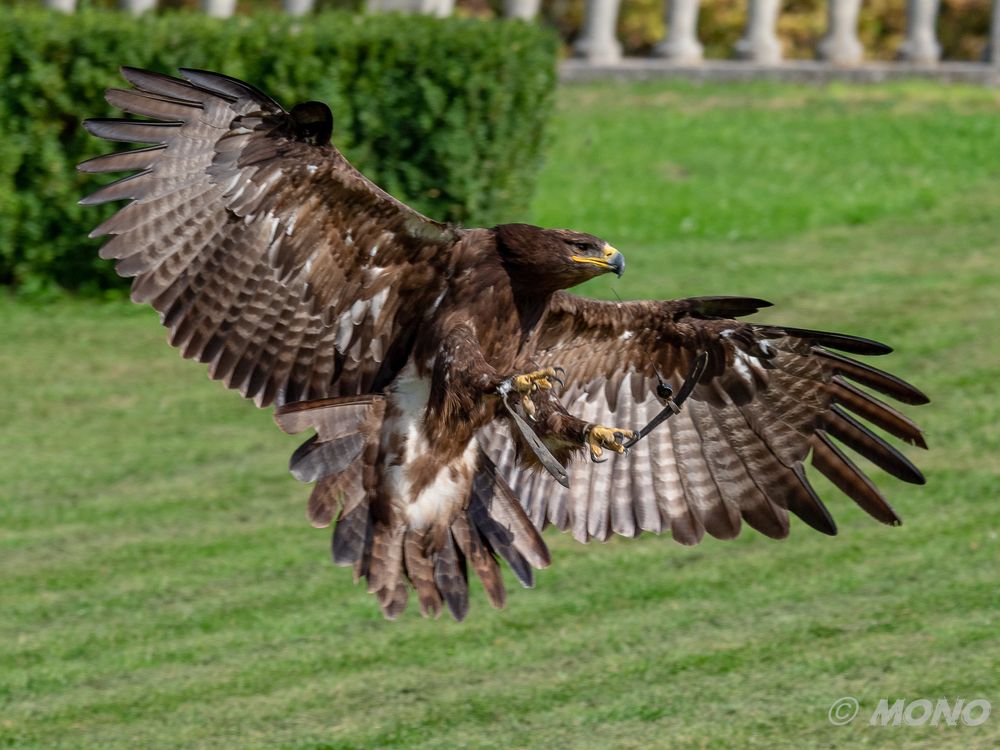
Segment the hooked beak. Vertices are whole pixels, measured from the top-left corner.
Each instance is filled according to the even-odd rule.
[[[590,256],[572,256],[572,260],[581,263],[587,263],[599,266],[604,269],[614,271],[619,278],[624,273],[625,264],[624,256],[615,248],[608,244],[605,244],[603,249],[601,258],[597,258]]]
[[[625,269],[625,260],[623,254],[610,246],[606,246],[606,248],[610,248],[613,252],[607,260],[609,266],[615,273],[617,277],[621,277]]]

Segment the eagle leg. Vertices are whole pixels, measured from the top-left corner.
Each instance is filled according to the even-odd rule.
[[[507,396],[503,396],[502,401],[525,441],[544,468],[561,484],[565,487],[569,486],[568,475],[565,468],[537,435],[531,427],[512,405],[508,402]],[[530,403],[530,396],[523,396],[525,400]]]
[[[504,399],[510,393],[518,393],[521,397],[521,404],[524,412],[529,419],[534,419],[536,411],[532,398],[532,394],[541,391],[551,391],[556,383],[564,386],[564,381],[558,376],[565,373],[564,368],[556,366],[542,369],[518,375],[512,375],[504,380],[497,389],[497,393]]]

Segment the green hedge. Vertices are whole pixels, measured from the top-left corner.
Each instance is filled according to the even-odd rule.
[[[0,8],[0,170],[0,282],[30,289],[55,285],[76,290],[120,286],[109,264],[96,260],[97,242],[85,240],[87,232],[102,219],[101,211],[77,206],[77,199],[97,186],[93,177],[75,173],[75,164],[110,147],[87,135],[78,124],[84,117],[114,115],[102,99],[105,87],[122,85],[117,66],[132,65],[173,73],[179,65],[217,70],[253,82],[287,106],[306,99],[326,100],[335,113],[334,142],[372,179],[433,217],[467,224],[494,223],[522,217],[539,167],[541,143],[555,85],[556,37],[538,26],[509,22],[326,13],[300,20],[272,14],[219,21],[192,12],[134,18],[115,12],[89,11],[67,16],[38,9]]]

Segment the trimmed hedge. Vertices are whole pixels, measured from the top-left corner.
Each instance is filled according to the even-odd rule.
[[[87,135],[78,124],[84,117],[116,115],[103,101],[104,88],[123,85],[117,66],[130,65],[174,73],[179,65],[216,70],[254,83],[288,107],[307,98],[327,101],[335,115],[334,141],[359,168],[387,190],[435,218],[470,224],[490,224],[522,217],[539,167],[543,132],[552,101],[558,43],[554,35],[534,25],[510,22],[326,13],[299,20],[273,14],[220,21],[196,14],[147,15],[137,19],[118,12],[88,11],[69,16],[32,9],[0,8],[0,192],[0,282],[31,289],[55,285],[76,290],[122,286],[108,263],[96,260],[97,241],[85,240],[87,232],[109,212],[77,206],[77,200],[97,186],[94,177],[76,173],[75,163],[109,150],[109,145]]]

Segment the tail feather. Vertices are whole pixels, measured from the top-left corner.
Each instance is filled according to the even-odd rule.
[[[368,592],[375,594],[386,618],[394,619],[405,609],[408,599],[405,579],[403,553],[403,539],[406,528],[400,527],[392,529],[382,524],[376,524],[371,547],[367,573]]]
[[[461,622],[465,617],[468,611],[469,601],[469,591],[465,559],[459,553],[454,542],[452,535],[449,531],[445,538],[444,544],[434,557],[434,579],[437,586],[455,620]]]
[[[480,469],[473,484],[472,494],[478,497],[489,517],[510,532],[514,548],[535,568],[546,568],[551,562],[549,551],[536,527],[527,516],[522,506],[505,480],[496,471],[496,467],[486,454],[480,451]]]
[[[546,567],[551,560],[544,541],[489,458],[481,453],[467,498],[457,497],[458,514],[443,525],[439,521],[420,529],[413,528],[395,503],[384,498],[379,467],[379,440],[386,403],[381,396],[361,396],[290,403],[276,409],[275,418],[283,431],[295,434],[311,428],[317,433],[297,449],[290,460],[290,470],[299,480],[316,482],[306,512],[313,526],[328,527],[336,517],[331,543],[333,563],[354,568],[355,580],[366,579],[366,589],[375,595],[386,618],[395,619],[407,608],[410,586],[416,591],[422,615],[438,617],[444,605],[458,622],[466,617],[469,605],[468,568],[475,570],[493,607],[504,607],[506,594],[497,557],[503,557],[526,588],[534,585],[533,569]]]
[[[534,576],[532,567],[528,562],[513,545],[513,537],[510,532],[490,517],[480,502],[470,503],[470,517],[480,533],[490,553],[497,555],[504,559],[524,587],[529,588],[534,588]]]
[[[288,434],[296,434],[311,428],[316,430],[316,439],[320,442],[327,442],[359,432],[372,412],[384,409],[384,398],[376,395],[340,397],[292,403],[281,406],[275,410],[274,419],[280,429]]]
[[[372,542],[370,513],[367,501],[357,504],[351,511],[341,511],[331,540],[332,557],[335,564],[341,566],[350,566],[359,563],[371,547]]]
[[[394,590],[404,574],[403,542],[406,529],[403,525],[390,526],[377,521],[374,525],[367,576],[367,589],[369,593]]]
[[[405,534],[403,546],[406,572],[418,595],[421,614],[427,616],[438,617],[442,604],[442,596],[437,586],[433,561],[427,553],[427,541],[424,534],[410,529]]]
[[[355,584],[362,580],[367,578],[371,560],[371,552],[373,537],[373,525],[369,520],[365,529],[366,533],[365,540],[360,557],[354,563],[352,567],[353,573],[353,579]]]
[[[408,590],[404,580],[399,580],[395,588],[390,591],[384,590],[377,595],[378,600],[384,615],[387,619],[392,620],[396,619],[406,609],[408,602]]]
[[[475,571],[492,606],[501,610],[506,604],[506,593],[500,569],[496,559],[484,543],[474,524],[470,523],[468,514],[461,514],[453,521],[451,530],[460,553]]]
[[[312,526],[316,528],[324,528],[330,525],[340,503],[340,491],[338,487],[337,477],[325,477],[316,483],[310,495],[307,507],[307,516]]]
[[[498,555],[504,559],[524,586],[530,588],[535,585],[531,559],[538,568],[548,565],[548,550],[538,533],[527,519],[519,504],[510,501],[502,479],[487,470],[478,472],[473,482],[467,510],[470,520],[491,553]]]
[[[363,433],[358,432],[329,441],[322,442],[318,440],[318,435],[303,443],[293,454],[290,460],[289,470],[296,479],[303,482],[312,482],[339,474],[352,464],[364,448],[366,437]]]
[[[362,465],[356,461],[336,477],[323,479],[320,484],[332,478],[333,482],[331,490],[336,492],[338,500],[342,505],[331,541],[333,561],[338,565],[356,565],[370,550],[372,539],[372,525],[369,496],[362,483]]]

